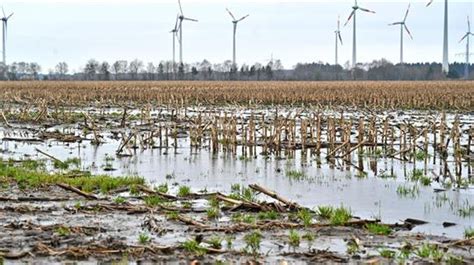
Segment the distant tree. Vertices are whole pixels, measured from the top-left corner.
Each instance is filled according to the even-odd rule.
[[[96,77],[99,67],[99,62],[94,59],[90,59],[87,63],[84,69],[84,73],[87,79],[90,80],[94,80]]]
[[[137,59],[136,59],[131,62],[130,61],[129,70],[132,76],[132,79],[135,80],[138,78],[138,72],[142,70],[143,68],[143,62]]]
[[[29,64],[25,62],[18,62],[17,65],[17,75],[20,77],[27,75],[29,70]]]
[[[34,62],[33,62],[28,66],[30,66],[30,70],[32,75],[35,80],[38,80],[38,76],[40,71],[41,71],[41,67],[38,63]]]
[[[211,79],[213,79],[213,71],[212,66],[209,66],[207,70],[207,79],[213,80]]]
[[[273,64],[272,69],[276,71],[279,71],[284,69],[283,65],[280,59],[278,59],[274,61]]]
[[[56,65],[55,69],[57,74],[61,80],[63,80],[65,76],[68,72],[68,64],[65,62],[60,62]]]
[[[253,75],[254,77],[256,73],[256,66],[254,65],[252,66],[251,66],[249,71],[248,74],[252,79]]]
[[[3,63],[0,63],[0,80],[4,80],[8,78],[8,65],[4,65]]]
[[[149,62],[147,65],[147,70],[146,68],[147,75],[147,79],[150,80],[154,80],[155,78],[155,74],[156,68],[152,62]]]
[[[196,67],[194,65],[191,69],[191,73],[193,77],[193,80],[195,80],[197,75],[198,75],[199,72],[198,71]]]
[[[120,66],[121,66],[119,61],[117,61],[113,63],[111,68],[112,72],[115,76],[115,79],[118,79],[118,74],[119,74],[121,70]]]
[[[266,78],[267,80],[271,80],[273,79],[273,75],[272,64],[269,63],[265,68],[265,72]]]
[[[458,79],[460,78],[460,74],[454,69],[450,69],[448,73],[447,74],[447,78],[452,79]]]
[[[101,79],[104,80],[110,80],[110,66],[108,62],[104,61],[100,66],[99,73],[100,71]]]
[[[171,79],[171,74],[173,71],[173,76],[174,74],[173,69],[173,62],[169,61],[166,61],[164,65],[164,70],[166,74],[165,78],[166,80],[170,80]],[[174,80],[175,76],[174,76],[172,77]]]
[[[114,73],[116,81],[117,80],[119,80],[123,78],[122,76],[126,74],[128,65],[128,62],[125,60],[117,60],[112,66],[112,72]]]
[[[13,63],[12,64],[8,66],[8,79],[11,80],[17,80],[18,67],[18,63],[15,62]]]
[[[178,67],[178,79],[182,80],[183,78],[184,80],[184,64],[182,63],[180,63]]]
[[[160,62],[158,66],[158,70],[157,70],[159,78],[160,79],[164,79],[164,67],[163,62]]]

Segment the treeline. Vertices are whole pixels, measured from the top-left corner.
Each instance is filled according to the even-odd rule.
[[[90,59],[79,73],[70,73],[69,67],[66,62],[59,62],[54,69],[49,70],[47,74],[41,73],[41,66],[36,63],[16,62],[6,67],[0,65],[0,78],[11,80],[250,80],[254,81],[263,80],[306,80],[310,81],[327,80],[436,80],[465,78],[465,64],[456,63],[450,64],[450,71],[447,75],[443,73],[441,64],[437,63],[394,64],[384,59],[374,61],[370,63],[360,64],[354,69],[350,69],[348,61],[344,66],[326,64],[321,62],[308,64],[298,64],[290,70],[285,70],[280,60],[272,60],[265,64],[257,63],[250,65],[245,64],[235,68],[230,60],[215,65],[205,59],[201,62],[190,64],[174,64],[170,61],[163,61],[157,64],[150,62],[146,64],[137,59],[132,61],[120,60],[113,63],[101,62]],[[468,79],[474,79],[474,65],[469,65]]]

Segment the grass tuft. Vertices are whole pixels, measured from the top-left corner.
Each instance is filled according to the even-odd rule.
[[[370,233],[378,235],[388,235],[392,233],[392,229],[388,226],[383,224],[372,223],[370,223],[365,226]]]

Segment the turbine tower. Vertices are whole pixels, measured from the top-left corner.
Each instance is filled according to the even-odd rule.
[[[2,9],[3,17],[1,18],[3,27],[3,36],[2,40],[3,46],[3,65],[6,66],[6,41],[7,33],[8,21],[12,16],[15,13],[12,13],[8,16],[6,16],[2,6]]]
[[[178,28],[179,14],[176,19],[175,25],[173,29],[169,32],[172,33],[173,42],[173,46],[172,51],[173,51],[172,58],[172,69],[173,75],[175,72],[176,61],[175,58],[175,41],[177,37],[178,39]]]
[[[357,63],[357,55],[356,36],[356,14],[358,10],[365,12],[371,13],[375,13],[375,12],[368,9],[363,8],[358,6],[357,0],[355,0],[355,3],[353,7],[352,8],[353,10],[350,15],[344,26],[346,26],[352,18],[353,20],[353,41],[352,68],[355,68]]]
[[[183,21],[186,20],[196,22],[198,22],[198,20],[190,18],[185,17],[183,12],[180,0],[178,0],[180,11],[180,15],[178,16],[179,22],[179,37],[180,55],[180,64],[183,64],[183,27],[182,29]]]
[[[464,76],[465,74],[465,79],[469,79],[469,59],[470,55],[469,51],[470,47],[470,35],[474,35],[470,30],[470,21],[468,16],[467,19],[468,30],[464,36],[463,36],[459,42],[461,43],[465,38],[466,40],[466,54],[465,71]]]
[[[448,73],[449,71],[449,66],[448,47],[448,0],[445,0],[444,11],[444,26],[443,45],[443,57],[442,68],[443,72]],[[430,0],[427,5],[428,7],[432,4],[434,0]]]
[[[239,22],[240,22],[249,16],[248,14],[237,20],[233,14],[229,9],[226,9],[229,14],[233,20],[232,19],[233,27],[233,65],[234,69],[237,65],[236,62],[236,36],[237,26]]]
[[[403,57],[403,45],[404,35],[404,31],[405,29],[411,39],[413,39],[413,38],[407,26],[406,25],[406,20],[409,13],[410,8],[410,4],[409,4],[404,17],[403,21],[389,24],[389,26],[400,25],[400,64],[401,66],[404,62]]]
[[[340,29],[340,21],[338,17],[337,26],[337,30],[335,32],[335,64],[336,66],[339,65],[338,60],[338,47],[339,41],[341,45],[343,45],[342,36],[341,38]]]

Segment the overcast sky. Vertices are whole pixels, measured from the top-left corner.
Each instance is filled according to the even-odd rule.
[[[172,37],[169,31],[173,28],[178,8],[177,0],[109,0],[93,1],[89,0],[75,1],[32,0],[12,1],[2,1],[6,13],[15,12],[8,25],[7,54],[7,63],[15,61],[39,62],[45,73],[60,61],[66,61],[72,70],[79,71],[90,57],[100,61],[131,60],[138,58],[146,63],[172,59]],[[224,9],[228,7],[239,17],[249,13],[250,17],[238,24],[237,59],[239,64],[245,63],[266,62],[271,58],[280,59],[286,68],[291,68],[298,62],[334,62],[334,32],[339,14],[343,25],[350,13],[353,0],[278,1],[274,0],[182,0],[185,15],[199,20],[198,24],[186,21],[183,27],[184,61],[191,63],[206,59],[214,63],[232,58],[232,25],[230,17]],[[358,62],[366,62],[384,57],[395,63],[399,60],[399,27],[387,27],[388,23],[402,20],[409,1],[396,0],[388,1],[369,1],[359,0],[359,6],[374,10],[378,14],[359,13],[357,18],[358,38]],[[413,0],[407,24],[413,35],[413,40],[405,36],[405,62],[440,62],[442,57],[443,1],[438,0],[430,7],[424,7],[428,1]],[[464,61],[465,44],[460,44],[459,40],[467,30],[466,17],[474,14],[474,0],[450,0],[449,13],[449,43],[450,61]],[[340,64],[350,60],[352,47],[352,24],[341,28],[344,44],[340,49]]]

